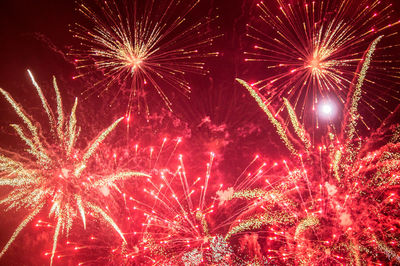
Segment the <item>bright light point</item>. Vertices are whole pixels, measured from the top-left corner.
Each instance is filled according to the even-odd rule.
[[[335,105],[330,102],[324,102],[320,104],[318,110],[319,108],[319,113],[320,117],[328,119],[330,119],[334,116],[335,112]]]
[[[332,106],[328,104],[326,104],[321,107],[322,112],[328,115],[330,115],[332,112]]]

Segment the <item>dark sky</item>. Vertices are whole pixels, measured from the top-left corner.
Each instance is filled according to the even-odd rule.
[[[21,78],[26,68],[34,69],[37,75],[48,73],[59,75],[61,71],[63,75],[67,76],[64,70],[69,70],[67,64],[60,66],[63,60],[59,57],[57,62],[57,56],[49,50],[49,45],[42,41],[37,40],[42,36],[52,43],[54,47],[64,52],[68,50],[67,48],[74,42],[68,30],[70,24],[78,21],[82,21],[82,17],[75,9],[75,1],[62,1],[40,0],[37,1],[23,0],[14,1],[10,0],[3,0],[0,4],[1,15],[0,22],[0,33],[2,38],[0,58],[2,62],[0,72],[0,82],[4,87],[19,77]],[[234,20],[239,17],[242,11],[241,7],[242,3],[238,0],[228,1],[220,1],[206,0],[200,8],[209,9],[220,9],[222,14],[221,24],[223,31],[227,31],[226,38],[232,38],[233,26]],[[238,36],[234,36],[235,39],[231,39],[231,45],[224,42],[223,47],[219,47],[230,53],[232,49],[236,49],[232,44]],[[241,21],[241,25],[237,25],[239,31],[243,30],[244,21]],[[204,10],[203,14],[207,14],[209,10]],[[49,58],[53,54],[54,57]],[[48,61],[56,61],[52,63]]]
[[[72,86],[80,86],[69,80],[75,73],[73,66],[66,61],[63,55],[75,41],[68,30],[69,25],[82,20],[82,16],[74,9],[76,5],[75,1],[29,0],[1,0],[0,5],[0,34],[1,38],[0,47],[0,86],[9,90],[19,86],[22,82],[26,81],[26,69],[31,69],[36,75],[38,80],[48,80],[50,75],[55,75],[61,80]],[[204,0],[194,15],[201,15],[213,12],[221,17],[218,23],[222,27],[219,31],[225,35],[215,46],[216,50],[222,52],[223,56],[207,65],[212,71],[210,77],[219,84],[227,83],[223,86],[231,86],[235,77],[247,77],[249,73],[248,65],[243,64],[243,57],[242,53],[248,44],[248,40],[244,36],[245,30],[245,24],[251,20],[254,14],[256,0]],[[393,1],[396,11],[400,10],[400,1]]]
[[[52,74],[67,86],[71,86],[74,94],[79,94],[81,83],[72,81],[71,77],[76,73],[72,64],[68,63],[64,55],[72,45],[76,44],[69,31],[69,25],[82,20],[82,16],[74,9],[76,5],[75,1],[31,0],[1,0],[0,5],[0,34],[1,38],[0,47],[0,86],[8,90],[12,90],[29,85],[25,69],[31,69],[39,81],[49,82]],[[234,78],[241,77],[245,79],[249,77],[256,78],[252,73],[253,69],[243,63],[243,57],[242,52],[248,47],[249,41],[245,37],[245,26],[254,16],[254,6],[257,1],[253,0],[203,0],[201,7],[193,14],[200,15],[211,13],[220,14],[219,24],[221,29],[217,30],[225,35],[215,45],[215,50],[219,51],[224,55],[216,60],[212,60],[207,64],[211,71],[210,77],[213,81],[215,86],[223,87],[224,93],[229,93],[234,84]],[[200,80],[200,85],[193,84],[195,95],[196,91],[204,90]],[[400,1],[393,1],[396,11],[400,10]],[[208,109],[209,113],[214,111]]]
[[[78,95],[86,85],[70,79],[76,73],[73,66],[64,55],[75,42],[69,31],[69,25],[82,20],[82,16],[75,9],[75,1],[59,1],[43,0],[35,1],[23,0],[19,1],[7,0],[0,2],[0,34],[1,38],[0,49],[0,86],[8,90],[13,90],[17,93],[25,94],[25,87],[30,86],[27,78],[26,69],[31,69],[37,80],[46,83],[50,81],[51,76],[55,75],[64,86],[72,87],[70,91],[72,95]],[[193,84],[193,91],[205,90],[199,87],[209,86],[209,78],[220,87],[224,87],[226,93],[232,95],[230,91],[234,83],[234,78],[238,76],[243,72],[242,65],[243,57],[241,53],[242,39],[249,9],[253,5],[251,0],[244,2],[240,0],[225,1],[211,0],[204,0],[198,9],[192,14],[196,16],[205,15],[211,13],[221,15],[217,23],[221,28],[215,30],[225,35],[220,38],[213,49],[220,52],[223,56],[209,61],[208,68],[212,70],[208,79],[195,79],[201,84]],[[213,110],[205,110],[209,113]]]

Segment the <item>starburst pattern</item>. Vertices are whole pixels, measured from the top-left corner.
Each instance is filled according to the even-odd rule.
[[[172,104],[166,92],[167,88],[175,88],[185,95],[191,91],[190,85],[185,79],[185,73],[208,74],[201,59],[219,54],[205,50],[219,36],[210,34],[206,26],[215,18],[207,18],[192,23],[186,16],[199,4],[200,0],[190,1],[179,1],[173,0],[159,1],[151,0],[144,3],[137,1],[119,6],[114,2],[105,1],[101,6],[101,12],[97,12],[83,3],[78,10],[92,23],[94,27],[88,27],[78,24],[73,31],[75,37],[82,41],[82,49],[71,51],[71,55],[75,56],[78,67],[84,73],[91,72],[93,68],[103,72],[104,78],[97,84],[100,88],[109,89],[115,84],[118,92],[117,96],[126,88],[129,92],[128,116],[135,99],[140,107],[139,98],[146,95],[149,85],[155,89],[170,109]],[[146,112],[148,112],[146,98],[144,98]]]
[[[41,89],[34,79],[32,73],[28,71],[39,96],[44,110],[48,117],[50,130],[46,136],[43,131],[45,125],[39,123],[32,119],[24,109],[12,98],[10,94],[2,89],[0,91],[23,122],[24,126],[16,124],[11,125],[27,147],[25,152],[1,150],[0,161],[1,174],[0,179],[0,185],[13,188],[0,202],[1,204],[7,206],[7,210],[14,209],[25,209],[30,211],[14,232],[10,239],[1,252],[0,257],[4,254],[24,227],[42,211],[46,210],[50,216],[54,216],[56,223],[54,232],[51,262],[52,264],[59,236],[63,231],[68,234],[75,219],[80,216],[85,228],[88,212],[109,224],[120,236],[124,240],[123,234],[101,203],[102,195],[101,188],[111,189],[116,186],[116,181],[131,178],[135,176],[147,176],[146,174],[130,171],[92,171],[98,168],[90,168],[90,160],[102,142],[114,129],[122,119],[121,117],[105,129],[83,150],[79,149],[76,144],[80,131],[76,118],[77,98],[68,119],[65,118],[61,97],[55,77],[53,81],[57,102],[57,110],[55,115]]]
[[[373,0],[353,1],[342,0],[334,1],[327,0],[321,1],[302,0],[295,3],[279,0],[266,3],[262,2],[257,5],[259,12],[259,21],[248,25],[248,36],[255,42],[254,51],[246,52],[246,61],[258,62],[267,68],[267,77],[251,84],[260,89],[269,102],[282,101],[278,114],[284,109],[282,98],[287,98],[299,115],[301,120],[319,127],[318,115],[315,115],[318,105],[328,99],[340,105],[345,103],[348,89],[357,70],[357,65],[369,43],[379,35],[386,34],[385,39],[395,38],[396,32],[393,28],[400,23],[393,18],[393,11],[391,5],[384,1]],[[398,82],[398,69],[395,65],[396,60],[390,53],[396,53],[392,42],[378,49],[378,55],[375,59],[369,77],[365,80],[363,105],[370,115],[375,116],[375,107],[389,111],[387,101],[392,97],[398,100],[400,95],[393,89]],[[362,121],[368,127],[364,119]]]

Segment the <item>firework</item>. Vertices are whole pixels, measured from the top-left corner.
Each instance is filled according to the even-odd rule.
[[[114,129],[123,118],[118,119],[103,131],[87,145],[86,149],[80,150],[76,145],[78,137],[81,131],[77,124],[76,114],[77,103],[76,99],[68,119],[64,113],[61,96],[55,78],[53,80],[57,103],[56,114],[52,110],[41,89],[34,79],[32,73],[28,71],[39,96],[44,110],[48,118],[50,130],[45,134],[44,129],[45,125],[33,120],[27,112],[12,98],[10,94],[2,89],[0,91],[13,108],[16,113],[23,121],[24,125],[12,124],[12,126],[20,138],[27,147],[25,152],[20,152],[1,150],[1,168],[0,185],[13,188],[0,202],[1,204],[7,206],[6,210],[15,209],[24,209],[29,210],[28,214],[16,229],[8,242],[2,250],[0,256],[4,254],[24,227],[41,212],[45,210],[49,215],[54,217],[56,222],[53,239],[53,246],[51,254],[51,264],[53,260],[59,235],[64,232],[68,234],[76,217],[81,217],[84,227],[86,227],[87,213],[108,223],[120,236],[124,240],[123,234],[103,206],[102,201],[104,192],[116,187],[116,181],[131,178],[135,176],[147,176],[142,173],[130,171],[117,171],[97,170],[96,166],[91,166],[90,161],[102,142]]]
[[[210,161],[207,165],[206,175],[200,187],[198,186],[202,178],[199,177],[190,183],[190,179],[187,177],[182,155],[179,156],[179,164],[176,170],[165,169],[153,170],[152,179],[148,178],[149,188],[143,189],[147,196],[153,199],[153,202],[143,203],[137,201],[137,208],[141,210],[146,218],[144,225],[144,237],[143,244],[153,253],[158,255],[159,260],[174,261],[179,261],[181,257],[185,258],[190,257],[199,257],[188,254],[200,252],[203,256],[204,248],[208,246],[209,242],[212,237],[207,220],[207,216],[214,212],[214,206],[213,202],[206,204],[208,187],[211,176],[211,168],[214,155],[210,153]]]
[[[223,185],[216,182],[217,176],[211,172],[215,157],[215,153],[210,153],[204,177],[191,178],[186,172],[199,168],[191,166],[189,171],[184,163],[183,156],[179,154],[177,167],[175,160],[170,160],[166,167],[162,167],[162,163],[159,155],[152,161],[158,162],[159,166],[151,170],[151,178],[147,178],[148,184],[142,191],[143,197],[137,192],[131,197],[127,197],[130,208],[135,210],[137,214],[132,216],[144,215],[141,232],[143,238],[141,242],[143,253],[155,259],[153,263],[165,265],[165,263],[193,265],[200,261],[207,264],[215,264],[230,265],[235,257],[231,244],[227,241],[226,230],[229,226],[245,208],[234,207],[231,211],[219,209],[225,199],[229,198],[229,192],[222,191]],[[253,173],[249,173],[244,177],[244,171],[237,179],[234,189],[246,188],[257,182],[259,178],[270,171],[274,166],[267,168],[264,162],[255,169]],[[246,170],[252,169],[258,160],[258,156],[247,166]]]
[[[78,69],[85,73],[93,72],[93,69],[102,71],[104,78],[96,85],[107,90],[114,86],[119,90],[116,97],[127,88],[129,94],[128,117],[135,99],[140,107],[139,97],[143,97],[147,114],[148,110],[145,96],[148,92],[148,87],[154,88],[171,110],[172,104],[166,92],[166,88],[173,88],[186,95],[191,91],[190,85],[185,79],[186,73],[208,74],[201,59],[219,54],[207,51],[207,47],[211,46],[217,36],[210,34],[207,25],[216,18],[206,18],[196,22],[188,18],[200,1],[178,1],[174,0],[158,1],[133,1],[130,5],[127,1],[121,6],[112,1],[102,3],[100,13],[83,4],[78,9],[91,23],[93,27],[88,27],[77,24],[73,32],[75,37],[81,41],[82,49],[71,51],[71,55],[75,56]]]
[[[83,242],[76,245],[83,252],[82,259],[84,265],[90,258],[85,254],[95,252],[101,248],[102,252],[101,256],[97,257],[96,261],[124,261],[128,263],[147,263],[167,265],[174,265],[179,262],[188,265],[192,265],[198,260],[205,262],[229,260],[230,248],[223,238],[212,231],[209,226],[210,215],[214,212],[214,203],[215,199],[208,203],[210,196],[208,189],[214,157],[211,153],[204,181],[200,177],[193,180],[187,176],[182,155],[177,155],[182,139],[169,140],[164,138],[161,145],[157,148],[138,145],[131,145],[114,150],[113,161],[113,166],[129,165],[142,170],[150,174],[146,182],[134,183],[136,181],[126,182],[121,188],[120,196],[124,204],[119,212],[125,222],[124,226],[127,243],[119,243],[111,240],[106,242],[97,239]],[[100,229],[97,234],[103,234]]]
[[[380,35],[385,34],[385,39],[392,40],[397,34],[392,28],[400,23],[393,18],[393,11],[390,4],[385,1],[372,0],[352,1],[341,0],[337,1],[313,1],[303,0],[295,3],[279,0],[257,4],[260,14],[257,22],[248,25],[248,36],[255,42],[254,51],[246,52],[246,61],[255,61],[267,65],[268,77],[251,84],[259,89],[266,98],[268,103],[280,100],[283,104],[277,110],[278,114],[284,109],[282,98],[287,98],[299,115],[300,120],[318,126],[320,121],[315,113],[319,105],[328,99],[338,105],[343,105],[358,64],[369,43]],[[398,99],[398,93],[392,89],[394,84],[398,84],[398,70],[395,64],[396,60],[392,58],[390,54],[396,54],[393,41],[377,49],[377,54],[368,77],[365,81],[363,102],[369,115],[376,116],[375,108],[388,111],[388,99]],[[369,128],[363,118],[361,121]]]
[[[107,241],[102,241],[110,233],[100,230],[90,231],[92,235],[107,235],[93,240],[89,237],[89,241],[80,241],[72,246],[77,248],[80,263],[85,264],[94,261],[108,263],[146,263],[151,263],[155,265],[174,265],[178,264],[195,265],[199,262],[229,265],[233,261],[245,262],[237,258],[226,234],[227,230],[237,217],[252,206],[238,207],[234,205],[229,208],[218,208],[231,198],[231,194],[234,190],[247,189],[256,183],[263,177],[274,169],[276,164],[266,168],[266,163],[260,163],[260,157],[256,156],[237,179],[236,185],[226,191],[222,190],[223,186],[215,181],[221,179],[218,174],[212,173],[210,168],[214,167],[215,154],[209,154],[208,164],[204,167],[198,167],[200,155],[195,156],[195,164],[189,163],[183,164],[183,155],[178,155],[182,150],[187,151],[188,146],[181,144],[181,138],[169,140],[165,137],[160,145],[148,147],[132,143],[115,149],[103,159],[113,165],[105,167],[130,167],[152,175],[144,182],[137,183],[133,180],[125,183],[120,187],[120,200],[123,204],[118,212],[122,218],[127,244],[111,239]],[[205,177],[192,178],[193,173],[202,173],[206,169]],[[62,253],[68,256],[70,248]]]
[[[398,243],[400,235],[398,220],[400,214],[397,210],[398,200],[397,194],[400,174],[399,160],[400,150],[396,128],[388,130],[379,129],[367,139],[357,137],[357,124],[360,120],[358,109],[363,82],[377,44],[381,40],[381,36],[373,41],[361,60],[356,77],[349,91],[341,133],[335,134],[329,132],[324,144],[319,146],[314,145],[298,121],[290,104],[285,102],[295,134],[287,134],[288,128],[279,122],[273,123],[279,135],[285,135],[284,142],[289,149],[293,147],[293,160],[285,163],[287,173],[272,179],[267,179],[265,188],[236,191],[232,191],[230,199],[240,198],[257,202],[251,212],[243,213],[240,220],[233,223],[228,234],[230,238],[247,231],[255,231],[261,240],[255,244],[267,251],[257,256],[279,264],[300,264],[304,265],[341,264],[361,265],[375,263],[399,263],[398,251]],[[251,93],[268,117],[273,116],[269,108],[264,106],[261,96],[248,84],[239,80]]]

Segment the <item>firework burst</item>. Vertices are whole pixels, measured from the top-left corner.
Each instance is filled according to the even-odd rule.
[[[292,161],[284,162],[288,173],[274,179],[267,179],[265,188],[235,191],[231,195],[231,199],[238,198],[255,201],[254,207],[231,226],[228,237],[248,231],[256,231],[258,235],[263,238],[262,246],[266,252],[257,254],[259,261],[264,257],[279,264],[293,263],[302,265],[341,264],[361,265],[374,263],[399,263],[398,248],[400,229],[398,223],[399,213],[396,209],[398,202],[398,188],[400,173],[399,160],[400,152],[398,128],[385,128],[386,124],[370,137],[363,140],[357,136],[358,106],[361,96],[361,89],[373,52],[381,38],[377,38],[371,45],[361,61],[356,81],[352,85],[347,98],[346,110],[341,133],[336,135],[329,131],[325,144],[315,147],[304,128],[300,125],[292,107],[287,100],[285,104],[294,130],[294,134],[289,134],[288,128],[274,118],[273,114],[265,104],[261,96],[247,83],[239,80],[249,91],[274,125],[286,146],[292,153],[294,157]]]
[[[346,101],[346,94],[356,72],[358,63],[362,57],[370,42],[380,35],[385,34],[385,39],[392,40],[398,34],[392,28],[400,23],[393,18],[393,11],[390,4],[385,1],[372,0],[354,1],[313,1],[303,0],[295,3],[288,1],[277,0],[267,4],[262,2],[256,5],[260,11],[259,22],[248,25],[248,36],[255,42],[254,51],[246,52],[246,61],[260,62],[267,65],[268,77],[252,84],[260,89],[269,103],[286,97],[298,114],[301,122],[307,120],[318,128],[319,123],[317,114],[311,116],[307,114],[318,112],[319,104],[329,99],[339,105],[343,105]],[[376,116],[375,107],[391,112],[387,104],[389,99],[399,100],[399,94],[392,89],[399,81],[396,60],[389,55],[397,53],[392,41],[377,50],[377,54],[368,77],[365,81],[363,102],[369,115]],[[281,106],[277,109],[277,113],[281,112],[284,108],[283,100]],[[369,128],[364,119],[360,120]]]
[[[154,258],[153,263],[164,265],[168,263],[174,265],[182,263],[186,265],[198,265],[198,263],[229,265],[236,259],[232,248],[225,235],[227,229],[240,211],[236,209],[232,212],[221,210],[217,201],[223,202],[227,193],[222,191],[223,185],[216,182],[217,176],[212,171],[215,155],[212,151],[209,155],[209,160],[205,167],[206,171],[204,177],[193,178],[188,175],[182,155],[178,155],[177,167],[175,160],[170,160],[171,156],[168,156],[170,163],[165,167],[152,168],[151,177],[147,179],[147,185],[143,190],[144,196],[140,197],[138,193],[128,199],[133,203],[133,208],[140,214],[144,215],[145,220],[142,224],[142,232],[143,238],[141,242],[143,252]],[[238,183],[234,188],[245,188],[256,182],[263,172],[267,172],[273,168],[267,169],[264,163],[240,182],[245,170],[238,179]],[[253,169],[259,156],[256,156],[246,169]],[[155,164],[162,165],[160,158],[155,160]],[[191,171],[200,167],[190,167]]]
[[[232,249],[222,236],[215,231],[210,224],[212,220],[211,216],[214,212],[214,203],[216,199],[211,196],[210,188],[213,192],[222,187],[215,188],[215,184],[211,184],[211,170],[215,154],[211,153],[206,168],[206,177],[193,179],[187,175],[182,155],[177,154],[182,142],[181,137],[171,141],[164,138],[160,147],[142,147],[138,145],[129,145],[113,151],[113,166],[129,165],[151,175],[145,182],[133,183],[136,181],[127,182],[121,187],[120,198],[123,199],[124,206],[119,212],[125,222],[124,226],[127,243],[112,241],[105,242],[100,239],[85,241],[74,246],[83,251],[82,256],[83,265],[91,258],[86,255],[91,249],[95,253],[99,248],[104,252],[95,260],[108,261],[122,260],[126,263],[151,263],[155,265],[174,265],[178,264],[193,265],[198,260],[205,262],[223,263],[227,264],[232,254]],[[98,230],[96,234],[105,234]],[[200,167],[195,166],[195,171]]]
[[[75,113],[77,106],[77,98],[75,102],[68,120],[65,116],[61,96],[55,78],[53,80],[57,103],[56,115],[52,110],[41,89],[33,78],[32,74],[28,71],[39,96],[44,110],[49,120],[50,131],[46,138],[43,131],[44,125],[34,121],[10,95],[10,94],[2,89],[0,91],[13,108],[18,116],[22,119],[24,126],[16,124],[11,125],[27,148],[25,152],[17,152],[2,150],[0,155],[1,167],[0,185],[4,187],[11,187],[12,189],[0,202],[7,210],[14,209],[26,209],[31,210],[14,232],[10,239],[1,252],[0,257],[4,254],[24,227],[42,211],[48,211],[49,216],[53,216],[56,222],[53,239],[53,246],[51,254],[51,262],[52,264],[59,236],[63,231],[68,234],[75,219],[80,216],[85,228],[88,213],[108,223],[120,236],[124,240],[124,235],[104,208],[101,200],[105,191],[116,187],[116,181],[131,178],[135,176],[147,176],[142,173],[130,171],[107,171],[107,169],[100,170],[96,167],[91,166],[90,161],[101,143],[114,129],[123,118],[117,120],[101,132],[84,150],[80,150],[76,144],[80,131],[77,122]]]
[[[127,88],[129,92],[128,117],[135,100],[140,108],[139,98],[143,98],[147,114],[148,108],[145,97],[149,86],[155,89],[170,109],[172,104],[165,92],[166,88],[173,88],[186,95],[191,91],[190,85],[185,79],[186,73],[205,74],[209,73],[204,68],[203,58],[219,54],[208,52],[206,48],[212,45],[217,36],[210,34],[207,25],[214,19],[207,17],[196,22],[187,17],[201,1],[178,1],[174,0],[158,1],[133,1],[120,6],[114,2],[104,2],[101,7],[101,12],[96,12],[84,4],[80,5],[79,10],[94,26],[88,27],[77,24],[73,32],[75,37],[81,41],[82,49],[71,51],[71,55],[75,56],[78,69],[85,73],[89,73],[99,69],[105,77],[96,85],[107,90],[114,85],[119,89],[116,97]]]
[[[137,208],[142,211],[146,218],[144,225],[143,238],[143,243],[148,250],[154,254],[158,255],[159,261],[176,261],[195,256],[191,253],[195,252],[203,258],[204,247],[208,247],[209,242],[212,237],[207,220],[207,216],[214,212],[214,206],[213,202],[207,204],[207,194],[214,154],[210,153],[210,161],[207,165],[206,175],[202,184],[199,188],[200,177],[191,181],[187,176],[182,155],[179,155],[179,164],[176,170],[164,169],[155,169],[152,173],[152,178],[147,179],[149,186],[143,190],[153,201],[148,203],[137,202]]]

